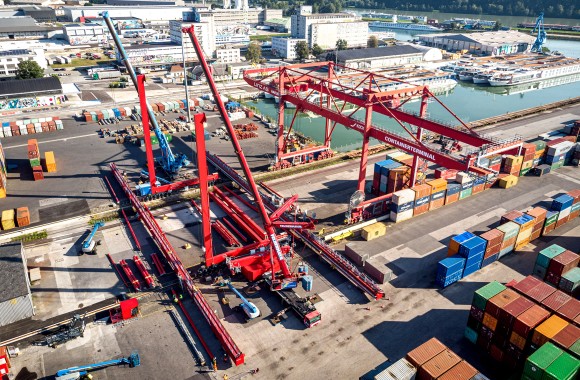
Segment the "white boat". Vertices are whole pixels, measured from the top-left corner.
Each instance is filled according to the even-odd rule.
[[[492,86],[509,86],[526,83],[537,81],[541,79],[541,72],[534,70],[521,69],[513,72],[514,73],[499,74],[492,76],[489,80],[489,84]]]
[[[472,81],[475,75],[481,73],[481,69],[479,68],[472,68],[459,72],[458,76],[459,80],[466,81]]]
[[[378,21],[374,21],[369,23],[369,27],[383,28],[392,29],[399,29],[411,31],[416,31],[433,32],[442,31],[442,29],[435,27],[431,25],[420,24],[408,23],[386,22]]]
[[[475,84],[489,84],[489,79],[493,77],[496,73],[492,71],[484,71],[474,75],[472,79]]]

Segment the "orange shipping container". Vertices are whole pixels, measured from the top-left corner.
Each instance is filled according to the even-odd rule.
[[[433,338],[406,354],[406,358],[414,367],[420,367],[447,348],[437,338]]]
[[[556,315],[552,315],[552,316],[538,326],[536,328],[532,336],[532,343],[538,347],[542,345],[554,337],[558,333],[568,325],[568,322],[561,318]]]
[[[440,380],[469,380],[473,378],[479,372],[475,368],[465,361],[463,360],[455,366],[438,378]]]
[[[45,160],[47,172],[56,172],[57,170],[56,161],[55,163],[54,153],[51,151],[47,151],[49,152],[45,152]]]
[[[17,213],[16,219],[17,217],[17,223],[18,227],[22,227],[27,226],[30,224],[30,219],[28,207],[19,207],[21,208],[17,208]]]
[[[421,367],[418,372],[417,380],[432,380],[437,379],[448,371],[453,367],[458,364],[461,360],[458,356],[449,349],[446,349],[430,360]]]

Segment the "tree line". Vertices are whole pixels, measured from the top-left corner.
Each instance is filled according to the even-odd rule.
[[[546,17],[563,18],[580,18],[580,3],[576,0],[494,0],[451,0],[447,1],[433,0],[307,0],[303,1],[295,0],[282,1],[278,0],[256,0],[254,4],[265,7],[279,9],[283,9],[286,16],[293,15],[301,4],[312,5],[314,13],[330,13],[339,12],[349,7],[372,9],[393,9],[406,11],[429,12],[436,11],[450,13],[483,14],[513,16],[536,16],[543,11]]]

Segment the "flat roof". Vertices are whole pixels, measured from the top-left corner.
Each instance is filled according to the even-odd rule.
[[[8,301],[15,298],[24,296],[29,294],[28,280],[25,271],[25,263],[23,262],[22,247],[22,243],[19,242],[0,245],[0,302]]]
[[[419,35],[417,36],[431,39],[445,38],[453,40],[479,43],[485,45],[502,45],[510,43],[527,43],[531,44],[535,41],[536,37],[525,33],[510,30],[508,31],[494,31],[486,32],[462,33],[425,34]]]
[[[408,45],[395,45],[395,46],[372,48],[343,50],[337,52],[337,59],[340,61],[345,61],[349,60],[373,58],[393,56],[415,54],[422,54],[421,50]]]
[[[62,92],[62,86],[60,80],[54,77],[45,77],[41,78],[31,79],[16,80],[0,81],[0,97],[8,97],[23,94],[31,94],[35,93],[40,94],[50,92]]]
[[[130,50],[149,49],[155,48],[170,47],[177,47],[181,48],[181,45],[176,43],[170,42],[166,42],[168,43],[148,44],[142,44],[136,45],[124,46],[125,51],[126,50]]]

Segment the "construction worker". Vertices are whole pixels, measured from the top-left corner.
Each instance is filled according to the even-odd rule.
[[[179,300],[175,294],[173,298],[174,303],[178,304],[179,302]]]
[[[227,374],[224,374],[223,378],[224,380],[228,380],[228,378],[229,378]]]
[[[214,371],[218,372],[217,371],[218,369],[217,364],[217,360],[215,356],[212,360],[212,363]]]

